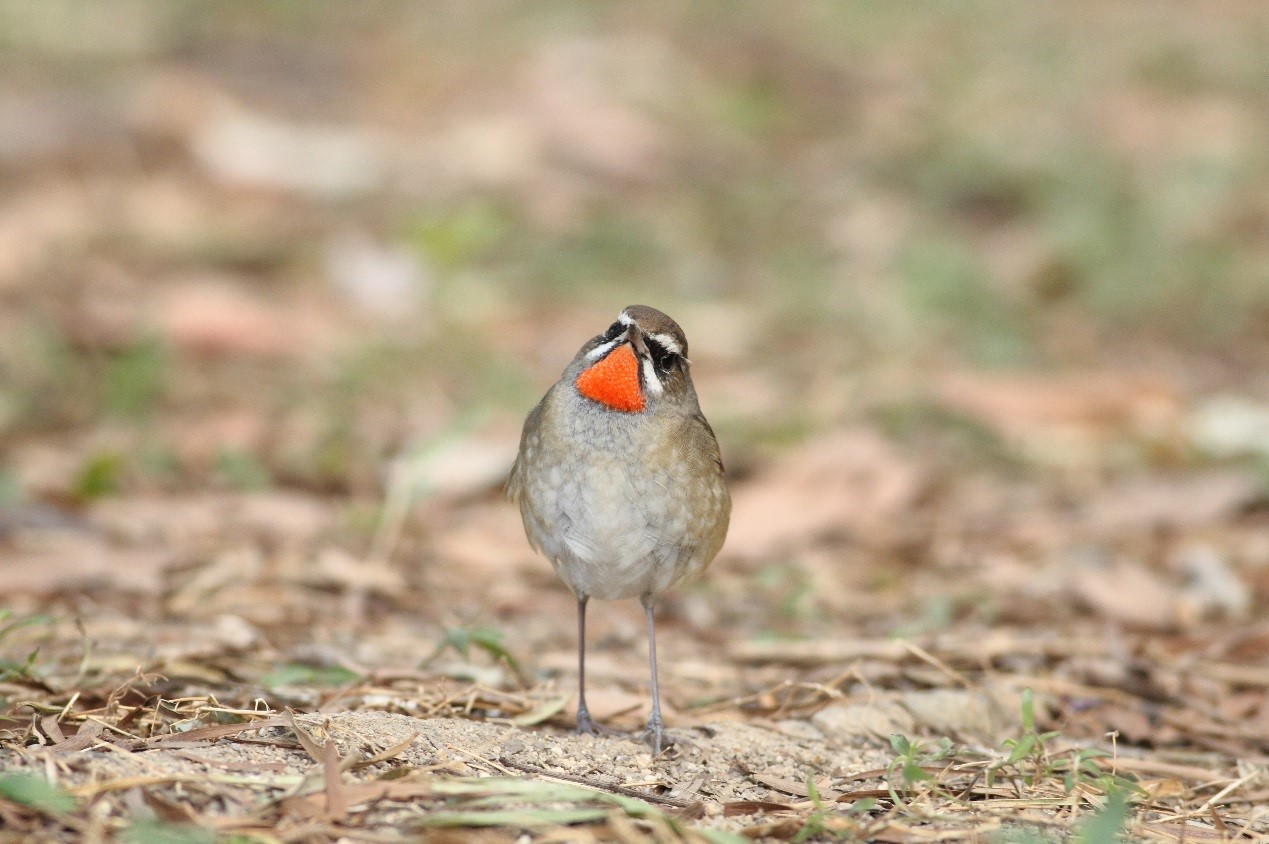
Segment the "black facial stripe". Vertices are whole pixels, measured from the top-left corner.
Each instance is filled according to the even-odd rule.
[[[626,330],[626,326],[619,321],[614,323],[600,336],[601,342],[609,342],[613,340]]]
[[[656,370],[662,374],[667,373],[677,363],[681,356],[669,350],[652,336],[645,336],[645,343]]]

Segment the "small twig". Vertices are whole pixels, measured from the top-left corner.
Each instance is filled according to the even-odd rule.
[[[494,768],[507,775],[512,775],[510,771],[494,760],[480,756],[478,752],[469,751],[460,747],[456,747],[448,743],[444,743],[445,747],[450,750],[467,756],[476,761]],[[476,749],[479,751],[492,745],[492,742]]]
[[[685,809],[691,806],[692,802],[647,793],[615,784],[599,782],[582,777],[561,773],[553,773],[541,768],[502,757],[500,761],[505,765],[525,773],[529,773],[547,780],[561,781],[583,786],[598,791],[611,793],[681,809]]]
[[[344,761],[343,770],[348,771],[359,770],[394,758],[405,750],[419,737],[420,733],[416,730],[407,738],[398,744],[383,750],[366,759],[357,759],[350,757]]]
[[[875,702],[877,695],[876,690],[860,669],[861,661],[856,659],[851,665],[847,674],[856,678],[864,688],[868,695],[867,703],[871,706]]]
[[[1197,809],[1192,814],[1200,814],[1208,811],[1223,798],[1247,783],[1257,778],[1261,775],[1262,771],[1258,770],[1254,770],[1244,776],[1232,782],[1218,792],[1207,800]]]
[[[152,737],[148,742],[152,745],[172,741],[190,742],[208,740],[215,740],[251,730],[258,730],[272,727],[287,726],[286,720],[281,717],[274,717],[261,720],[237,724],[223,725],[214,725],[194,729],[184,733],[175,733]]]
[[[288,708],[284,711],[283,720],[296,736],[298,741],[315,763],[322,764],[325,758],[325,751],[307,731],[299,725],[292,710]]]
[[[81,690],[77,689],[70,697],[58,716],[58,721],[64,720],[80,697],[81,693]]]
[[[89,715],[84,719],[87,721],[98,723],[105,729],[123,736],[132,740],[139,745],[145,744],[145,739],[131,733],[108,723],[95,716]]]
[[[223,768],[230,771],[237,771],[245,773],[278,773],[284,771],[286,767],[286,763],[280,761],[266,762],[236,762],[199,755],[188,750],[178,748],[170,751],[173,756],[208,766]]]
[[[920,659],[946,675],[953,680],[966,688],[973,688],[972,684],[962,675],[954,670],[943,661],[939,659],[915,643],[908,640],[901,640],[901,644],[911,653]]]
[[[120,746],[104,740],[98,739],[91,747],[95,750],[107,750],[129,759],[134,763],[157,774],[162,769],[142,756]]]

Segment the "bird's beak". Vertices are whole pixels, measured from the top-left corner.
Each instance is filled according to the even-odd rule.
[[[627,338],[636,354],[640,359],[648,358],[649,354],[643,335],[632,325],[627,331]]]

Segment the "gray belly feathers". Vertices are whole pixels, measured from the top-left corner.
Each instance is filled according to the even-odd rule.
[[[563,418],[595,417],[576,429],[548,442],[539,434],[525,444],[524,463],[519,480],[513,479],[530,542],[547,556],[563,580],[577,594],[603,599],[619,599],[659,593],[684,577],[699,572],[718,549],[700,548],[701,521],[718,519],[720,504],[711,484],[701,484],[692,467],[671,450],[666,461],[647,461],[646,454],[656,443],[644,442],[649,430],[630,416],[584,407],[573,407]],[[701,485],[708,490],[703,499],[691,491]],[[543,413],[554,411],[549,402],[559,394],[544,401]]]

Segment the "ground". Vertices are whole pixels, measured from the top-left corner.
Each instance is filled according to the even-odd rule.
[[[0,838],[37,841],[764,840],[976,841],[1265,840],[1269,832],[1269,176],[1264,3],[887,4],[435,4],[54,2],[0,4],[0,729]],[[657,609],[662,694],[674,746],[655,759],[635,735],[650,707],[643,618],[638,602],[591,602],[587,665],[590,709],[612,734],[574,736],[576,665],[574,599],[530,547],[501,489],[525,415],[583,343],[634,302],[663,308],[685,328],[700,402],[718,434],[735,507],[727,545],[703,578],[667,594]]]
[[[724,555],[705,580],[670,597],[660,609],[661,676],[674,746],[656,759],[635,736],[649,704],[638,604],[593,604],[589,668],[591,711],[619,734],[602,738],[572,735],[574,653],[572,599],[524,542],[514,510],[494,492],[450,504],[431,498],[403,533],[432,538],[433,558],[402,554],[392,566],[336,549],[323,534],[347,515],[344,502],[273,492],[93,504],[74,519],[11,528],[10,581],[32,596],[55,585],[58,598],[17,597],[6,626],[6,769],[52,778],[72,812],[14,798],[0,807],[12,828],[75,839],[149,817],[273,840],[318,840],[348,834],[382,838],[469,824],[511,839],[526,831],[545,838],[699,837],[717,831],[772,838],[846,836],[902,841],[1077,830],[1118,794],[1132,803],[1127,826],[1134,837],[1239,838],[1265,832],[1266,630],[1247,618],[1246,594],[1214,574],[1186,574],[1186,560],[1254,552],[1265,540],[1256,487],[1239,487],[1226,475],[1150,481],[1155,507],[1103,525],[1109,501],[1129,498],[1142,481],[1105,492],[1083,514],[1002,477],[966,490],[888,492],[884,521],[908,526],[886,546],[861,548],[834,529],[883,505],[849,500],[874,459],[894,460],[888,478],[916,471],[872,433],[854,431],[815,441],[736,485],[738,535],[755,549],[783,542],[780,523],[746,529],[782,485],[837,499],[816,524],[812,499],[788,536],[812,536],[797,572],[734,551]],[[1152,566],[1088,557],[1102,543],[1155,549],[1165,562]],[[507,777],[582,789],[508,792]],[[913,545],[938,541],[935,562],[915,565]]]

